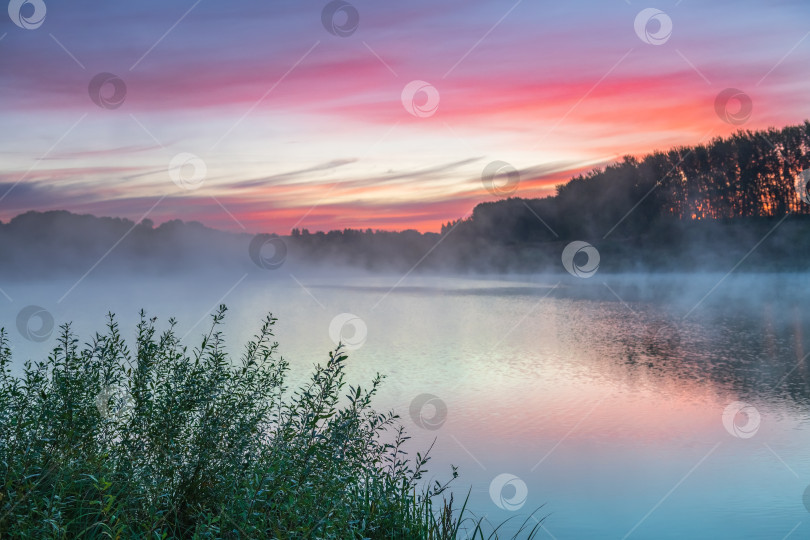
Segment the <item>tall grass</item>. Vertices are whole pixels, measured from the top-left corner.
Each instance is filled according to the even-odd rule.
[[[453,509],[453,498],[443,495],[449,482],[425,486],[420,482],[428,460],[427,452],[410,459],[403,448],[408,438],[394,413],[379,414],[370,406],[383,378],[378,375],[366,389],[345,383],[345,356],[339,346],[324,365],[316,365],[307,383],[293,391],[285,385],[289,364],[277,356],[272,329],[275,319],[269,315],[238,361],[228,357],[221,327],[227,308],[221,305],[200,345],[191,351],[178,340],[173,319],[161,334],[155,327],[156,320],[141,312],[134,349],[128,348],[111,313],[104,331],[82,347],[68,324],[62,326],[55,350],[42,363],[27,362],[20,376],[12,375],[8,334],[0,328],[0,537],[55,538],[257,538],[424,539],[484,538],[483,524]]]

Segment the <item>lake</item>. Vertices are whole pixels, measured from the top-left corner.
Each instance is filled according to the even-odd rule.
[[[192,275],[172,278],[0,283],[0,324],[10,330],[17,366],[26,358],[39,358],[51,348],[56,331],[44,342],[26,340],[15,326],[18,313],[27,305],[42,306],[58,324],[70,320],[83,339],[103,327],[106,311],[116,311],[125,336],[132,337],[139,307],[164,323],[170,315],[179,319],[178,332],[192,345],[207,327],[211,310],[222,301],[230,307],[225,329],[231,351],[239,351],[268,311],[276,315],[279,352],[293,364],[292,380],[302,380],[314,362],[324,362],[337,337],[349,344],[349,381],[367,383],[377,371],[387,375],[376,408],[397,410],[413,438],[410,448],[414,455],[435,441],[428,479],[447,480],[451,464],[459,466],[460,477],[452,485],[457,500],[470,492],[470,509],[495,524],[512,518],[503,530],[514,530],[524,519],[545,518],[539,538],[673,539],[678,538],[807,538],[810,534],[810,378],[804,358],[810,351],[810,335],[805,336],[809,279],[805,275],[731,276],[595,276],[589,280],[558,276],[454,277],[285,274],[283,269],[273,274],[238,274],[203,278]],[[37,320],[27,327],[36,338]]]

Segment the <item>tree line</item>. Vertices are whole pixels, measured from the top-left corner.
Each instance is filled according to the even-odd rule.
[[[626,156],[616,163],[576,176],[566,183],[557,186],[555,196],[539,199],[512,198],[479,204],[467,220],[444,224],[443,234],[457,227],[462,235],[483,237],[508,243],[532,241],[550,241],[567,238],[616,236],[627,237],[644,234],[656,223],[670,221],[732,220],[738,218],[767,218],[787,213],[809,214],[810,207],[799,195],[796,185],[802,171],[810,167],[810,123],[758,131],[739,131],[727,137],[717,137],[704,144],[676,147],[666,151],[657,151],[640,158]]]
[[[557,187],[555,195],[543,198],[510,198],[478,204],[470,216],[443,224],[440,232],[394,231],[344,229],[325,232],[293,229],[289,235],[277,236],[284,244],[285,264],[319,269],[325,264],[377,270],[442,269],[457,271],[525,271],[560,270],[560,254],[567,243],[578,239],[595,245],[603,256],[604,270],[728,268],[742,258],[755,243],[768,238],[745,263],[756,268],[774,270],[805,270],[810,267],[810,250],[795,250],[804,240],[810,220],[810,204],[803,202],[796,184],[810,164],[810,121],[797,125],[759,131],[742,131],[704,143],[654,152],[642,157],[627,156],[610,165],[577,176]],[[62,211],[25,213],[0,226],[0,276],[45,276],[86,271],[89,261],[104,260],[102,267],[114,270],[170,272],[185,268],[201,271],[241,265],[251,268],[251,235],[215,231],[195,222],[170,221],[157,227],[148,219],[137,225],[126,219],[81,216]],[[107,256],[110,245],[118,246]],[[778,231],[769,232],[778,221]]]

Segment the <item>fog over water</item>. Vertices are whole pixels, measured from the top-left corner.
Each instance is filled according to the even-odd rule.
[[[3,120],[0,181],[0,540],[7,534],[118,535],[283,536],[380,537],[433,525],[406,503],[415,481],[435,486],[504,539],[539,525],[538,540],[810,539],[810,167],[810,2],[675,2],[647,8],[639,2],[422,1],[206,2],[10,0],[0,15],[0,96]],[[373,438],[384,417],[365,413],[364,393],[380,373],[385,379],[372,404],[377,413],[395,412],[408,434],[408,458],[431,449],[427,475],[400,466],[398,453]],[[346,413],[328,410],[341,357],[316,376],[316,389],[289,399],[340,346],[346,354]],[[277,355],[289,362],[286,403],[274,402],[286,363],[263,363],[264,341],[236,364],[270,313]],[[93,359],[52,350],[71,331],[81,348],[109,330],[112,313],[132,357],[127,357],[115,331]],[[11,373],[19,377],[52,355],[51,386],[26,385],[21,394],[7,373],[6,337],[12,353]],[[138,323],[153,318],[156,336],[171,328],[189,354],[180,355],[171,334],[151,353],[152,327],[138,335]],[[213,315],[228,307],[221,329],[227,356],[211,336]],[[454,516],[436,499],[437,518],[446,526]]]
[[[515,526],[539,506],[538,517],[548,515],[541,538],[667,538],[782,538],[807,517],[804,495],[810,481],[810,408],[810,386],[805,361],[810,342],[803,332],[807,318],[808,276],[801,274],[596,274],[586,280],[565,274],[468,276],[317,271],[299,272],[283,267],[274,271],[224,272],[204,277],[193,272],[148,280],[134,275],[25,281],[6,280],[0,300],[0,324],[10,331],[16,364],[43,357],[53,345],[57,329],[41,342],[39,316],[30,317],[27,340],[18,326],[18,315],[30,304],[47,310],[57,325],[70,321],[83,342],[102,329],[107,311],[115,312],[125,337],[132,339],[141,306],[164,327],[169,316],[178,318],[178,334],[193,347],[209,326],[212,309],[223,302],[230,308],[224,327],[230,350],[238,353],[268,312],[275,314],[279,353],[292,363],[291,382],[302,381],[312,364],[325,361],[336,336],[348,344],[350,383],[367,383],[377,371],[387,376],[376,408],[397,410],[413,438],[410,451],[424,450],[435,439],[429,478],[448,479],[451,463],[461,468],[453,492],[462,498],[471,490],[470,509],[496,523],[513,516]]]

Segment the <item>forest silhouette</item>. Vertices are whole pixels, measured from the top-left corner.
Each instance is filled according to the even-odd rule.
[[[802,249],[810,221],[805,171],[810,167],[810,122],[760,131],[742,131],[698,145],[677,147],[639,157],[626,157],[557,186],[556,195],[544,198],[513,197],[477,205],[469,217],[445,223],[439,233],[345,229],[322,232],[293,229],[289,235],[261,235],[277,248],[280,241],[284,246],[284,260],[272,266],[274,270],[285,265],[322,268],[326,265],[345,265],[371,270],[443,270],[477,272],[523,272],[562,271],[560,255],[567,244],[578,239],[598,248],[602,262],[601,271],[667,271],[726,270],[739,263],[743,271],[804,271],[810,263],[810,250]],[[32,277],[81,272],[101,259],[100,271],[132,270],[161,273],[187,268],[215,270],[240,265],[261,264],[261,258],[249,251],[257,244],[255,235],[220,232],[196,222],[169,221],[157,227],[148,219],[138,224],[125,219],[77,215],[65,211],[28,212],[0,225],[0,277]]]

